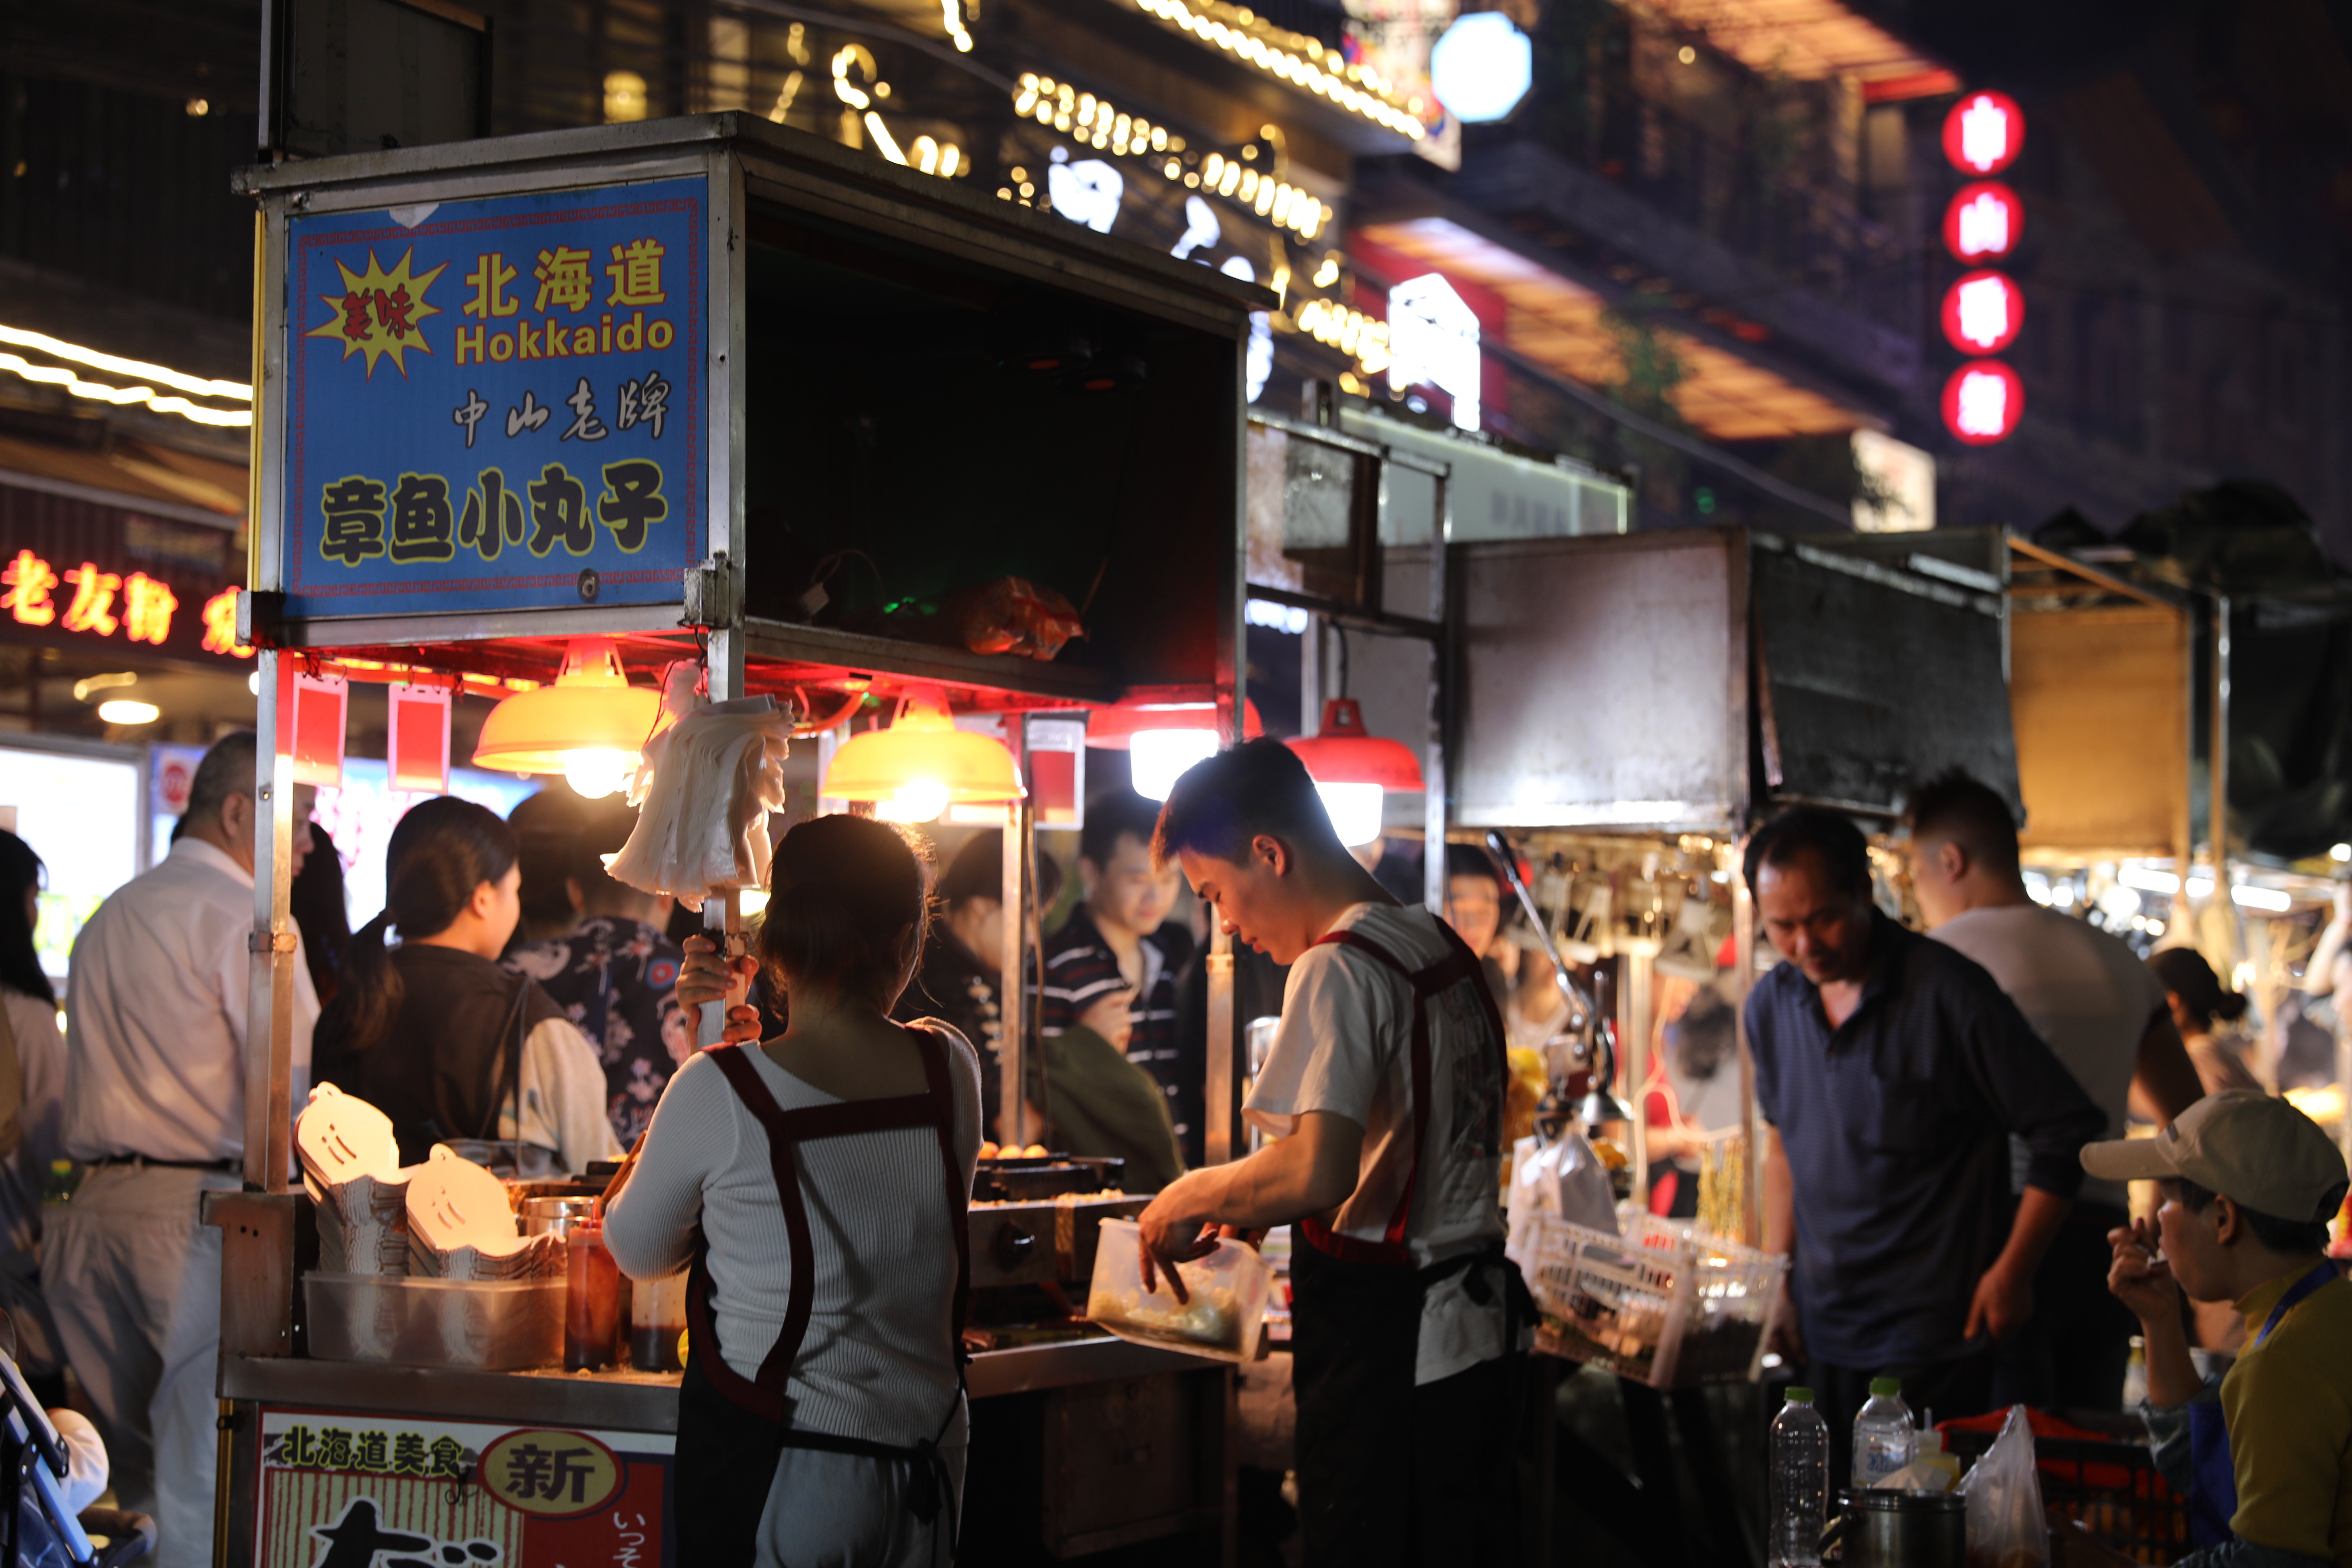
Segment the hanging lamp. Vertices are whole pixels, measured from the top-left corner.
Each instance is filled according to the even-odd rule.
[[[504,698],[490,712],[482,727],[473,762],[479,768],[519,773],[562,773],[575,792],[593,800],[618,792],[638,763],[642,746],[655,729],[661,710],[658,691],[629,686],[614,642],[606,637],[576,637],[568,641],[562,671],[553,684]]]
[[[877,818],[908,823],[934,821],[951,804],[1006,804],[1026,796],[1015,760],[1006,746],[988,736],[956,729],[944,693],[936,687],[911,687],[903,695],[900,711],[892,725],[851,736],[835,754],[819,789],[825,798],[874,803]]]
[[[1191,767],[1214,754],[1221,743],[1217,705],[1207,701],[1125,701],[1088,713],[1087,746],[1129,751],[1132,787],[1139,795],[1163,801],[1178,778]],[[1256,739],[1265,733],[1255,703],[1244,700],[1244,739]]]
[[[1385,791],[1415,792],[1425,788],[1420,763],[1412,750],[1398,741],[1374,736],[1366,729],[1357,700],[1337,697],[1325,701],[1318,734],[1287,742],[1307,767],[1342,843],[1353,847],[1371,842],[1381,834],[1383,796]]]

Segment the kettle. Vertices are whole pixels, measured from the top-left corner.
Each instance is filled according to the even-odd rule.
[[[1966,1498],[1960,1495],[1872,1489],[1844,1493],[1844,1513],[1830,1524],[1822,1538],[1823,1550],[1843,1539],[1844,1568],[1966,1568]]]

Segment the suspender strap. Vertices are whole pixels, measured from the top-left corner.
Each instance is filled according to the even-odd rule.
[[[1332,931],[1315,945],[1341,945],[1360,951],[1406,981],[1412,1011],[1410,1069],[1414,1125],[1411,1158],[1404,1190],[1379,1243],[1337,1234],[1319,1219],[1302,1221],[1299,1229],[1310,1245],[1344,1261],[1412,1268],[1412,1261],[1405,1238],[1432,1118],[1431,998],[1464,984],[1472,984],[1481,1003],[1493,1044],[1498,1087],[1508,1080],[1501,1014],[1486,986],[1479,961],[1454,932],[1441,921],[1436,928],[1449,949],[1447,956],[1422,969],[1411,970],[1382,945],[1351,930]]]
[[[769,1136],[772,1167],[790,1240],[792,1270],[785,1321],[754,1379],[746,1380],[728,1365],[721,1354],[711,1311],[707,1246],[698,1236],[687,1302],[697,1356],[714,1387],[730,1402],[781,1425],[790,1426],[786,1388],[813,1315],[815,1272],[813,1244],[801,1184],[797,1145],[808,1141],[929,1126],[935,1133],[944,1173],[943,1194],[957,1251],[952,1342],[955,1365],[963,1365],[962,1335],[969,1299],[969,1241],[953,1142],[954,1104],[945,1047],[938,1036],[928,1028],[912,1029],[925,1068],[925,1092],[783,1111],[740,1047],[717,1047],[708,1053]]]

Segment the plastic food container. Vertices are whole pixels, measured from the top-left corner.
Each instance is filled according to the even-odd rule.
[[[684,1367],[678,1343],[685,1331],[688,1271],[681,1270],[668,1277],[635,1282],[631,1296],[631,1363],[640,1372],[677,1372]]]
[[[1256,1358],[1271,1289],[1273,1268],[1255,1249],[1226,1239],[1208,1257],[1179,1266],[1192,1302],[1179,1302],[1161,1279],[1153,1292],[1144,1292],[1140,1273],[1139,1225],[1130,1219],[1102,1220],[1087,1315],[1093,1323],[1123,1339],[1240,1363]]]
[[[566,1234],[568,1266],[563,1362],[567,1370],[601,1370],[617,1360],[621,1350],[622,1280],[616,1264],[604,1243],[601,1223],[586,1221],[574,1225]]]
[[[567,1282],[562,1278],[495,1282],[313,1272],[304,1277],[310,1355],[320,1360],[501,1371],[551,1365],[562,1359]]]

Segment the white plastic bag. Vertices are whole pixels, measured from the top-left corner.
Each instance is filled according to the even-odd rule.
[[[608,872],[617,880],[644,891],[671,897],[697,910],[708,897],[727,889],[765,886],[772,856],[767,817],[784,807],[782,767],[793,727],[793,713],[767,695],[693,707],[691,665],[674,672],[664,698],[664,707],[678,717],[646,742],[633,796],[640,805],[638,820],[623,848],[606,860]]]
[[[2012,1405],[1993,1445],[1962,1480],[1957,1490],[1967,1498],[1967,1540],[1969,1568],[2048,1568],[2050,1558],[2046,1521],[2038,1482],[2033,1440],[2024,1405]]]
[[[1524,1267],[1532,1267],[1534,1248],[1531,1234],[1537,1214],[1543,1214],[1610,1235],[1621,1235],[1609,1171],[1587,1140],[1571,1131],[1549,1145],[1538,1147],[1536,1138],[1520,1139],[1515,1146],[1513,1174],[1507,1207],[1508,1236],[1505,1253]]]

